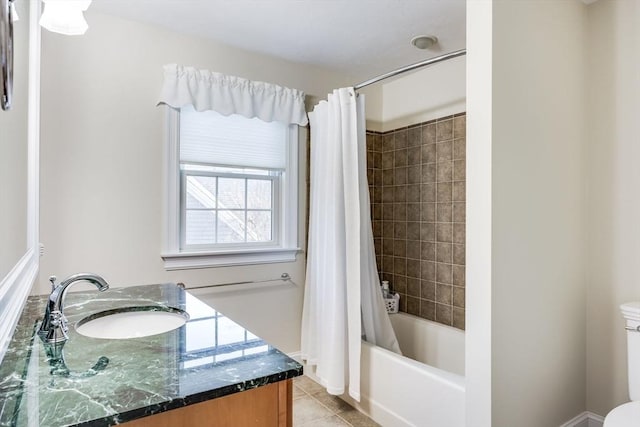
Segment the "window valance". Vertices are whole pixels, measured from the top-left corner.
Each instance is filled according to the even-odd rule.
[[[187,67],[174,64],[164,65],[164,81],[160,99],[158,104],[166,104],[175,108],[180,108],[192,104],[196,111],[212,110],[226,116],[233,114],[238,114],[248,118],[256,117],[266,122],[278,121],[288,124],[306,125],[308,121],[304,106],[305,94],[301,91],[284,87],[269,83],[254,81],[205,70],[197,70],[192,67]]]

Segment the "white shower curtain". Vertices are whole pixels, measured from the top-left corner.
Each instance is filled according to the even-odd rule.
[[[366,150],[364,110],[364,95],[357,96],[353,88],[336,89],[309,114],[311,126],[311,173],[309,239],[302,330],[302,357],[309,366],[315,367],[315,374],[330,394],[343,395],[347,386],[351,397],[360,400],[360,363],[361,337],[374,344],[399,353],[399,347],[384,305],[376,266],[370,215],[370,205],[366,171]]]

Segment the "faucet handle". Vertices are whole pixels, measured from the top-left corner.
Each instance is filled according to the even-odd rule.
[[[53,327],[57,327],[60,326],[62,319],[62,315],[60,311],[52,311],[51,314],[50,319],[51,317],[51,324]]]
[[[51,282],[52,291],[56,289],[57,286],[55,282],[56,282],[57,278],[55,275],[53,275],[49,277],[49,281]]]
[[[67,321],[64,315],[59,311],[55,310],[50,313],[49,325],[52,326],[45,330],[41,330],[42,334],[40,335],[45,343],[49,343],[56,344],[63,343],[68,340],[68,330]]]

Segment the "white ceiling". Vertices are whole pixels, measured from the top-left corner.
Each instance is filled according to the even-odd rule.
[[[242,48],[297,62],[315,65],[349,74],[359,81],[405,65],[465,47],[465,0],[94,0],[90,10],[159,25],[176,31],[207,38]],[[437,35],[439,43],[434,50],[422,51],[410,45],[410,38],[420,34]]]

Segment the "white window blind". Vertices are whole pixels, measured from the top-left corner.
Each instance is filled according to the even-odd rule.
[[[180,162],[240,167],[249,167],[269,169],[286,169],[286,147],[288,126],[280,122],[264,122],[257,118],[249,119],[238,115],[224,116],[213,111],[196,112],[191,105],[180,108]]]

